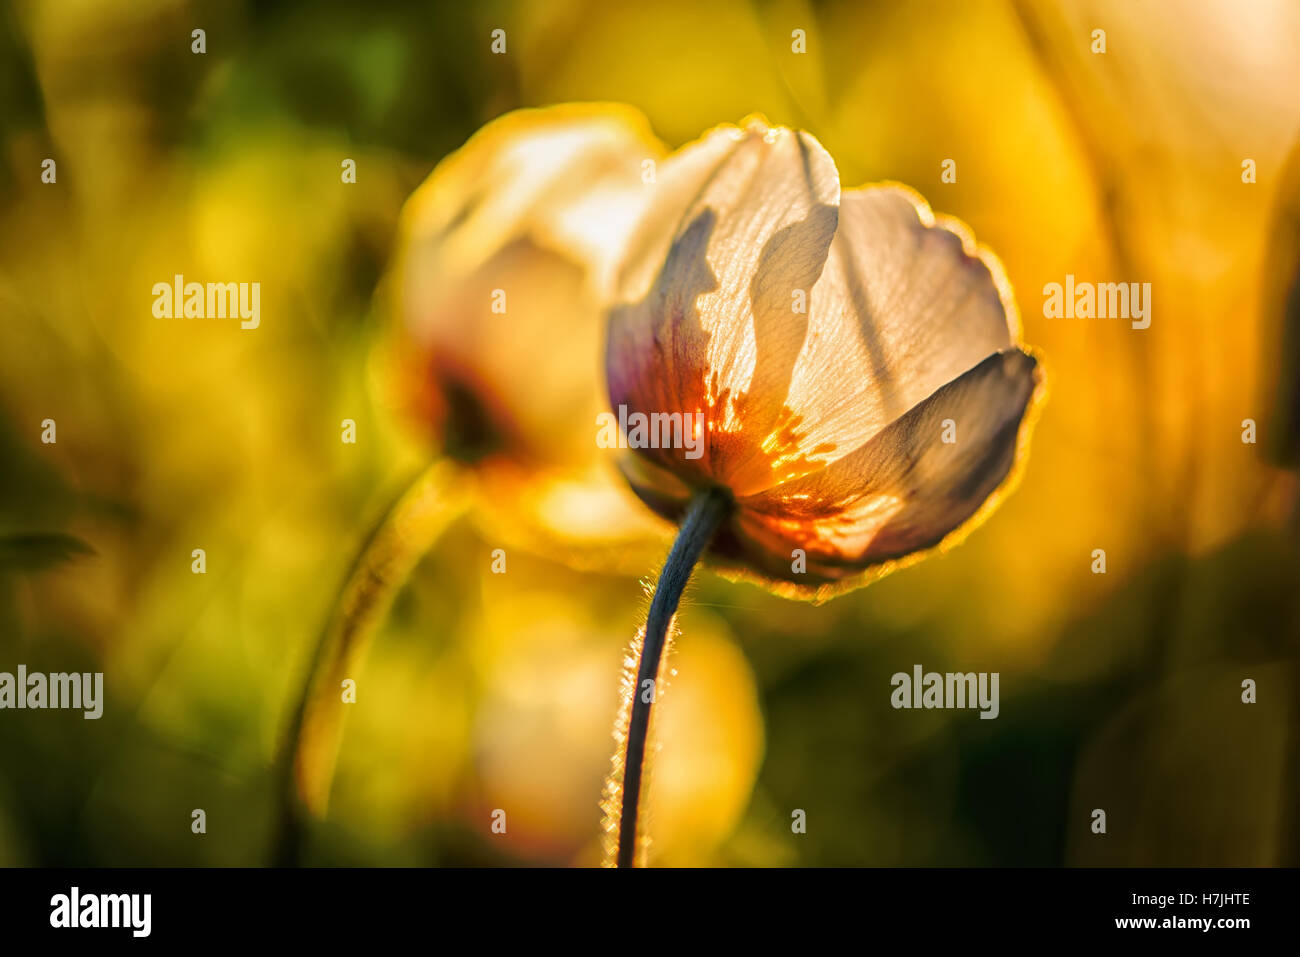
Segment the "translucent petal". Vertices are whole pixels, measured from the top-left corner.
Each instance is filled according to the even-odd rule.
[[[853,450],[940,388],[989,356],[1012,346],[1010,297],[996,261],[982,259],[965,228],[950,220],[936,221],[922,199],[903,187],[880,186],[843,192],[838,227],[826,267],[812,293],[808,329],[786,400],[802,452],[821,461],[833,461]]]
[[[1035,358],[1015,348],[989,357],[917,405],[856,450],[822,470],[737,501],[735,549],[760,559],[773,576],[798,581],[791,569],[791,550],[805,549],[810,577],[832,579],[936,545],[973,516],[1009,474],[1015,461],[1021,423],[1041,379]]]
[[[837,173],[831,159],[810,136],[752,121],[743,128],[720,127],[664,164],[649,215],[629,247],[629,258],[620,286],[625,303],[612,313],[607,367],[612,405],[627,405],[630,411],[706,413],[709,439],[703,458],[691,462],[677,450],[649,451],[665,462],[675,461],[687,473],[726,482],[730,471],[759,452],[759,443],[779,417],[792,370],[803,341],[804,323],[790,310],[794,289],[810,290],[822,271],[835,231],[839,193]]]

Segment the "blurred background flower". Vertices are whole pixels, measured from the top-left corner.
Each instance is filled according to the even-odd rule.
[[[597,415],[604,409],[600,357],[605,334],[604,306],[625,239],[650,196],[643,170],[659,161],[664,151],[636,110],[612,104],[570,104],[508,113],[485,126],[437,168],[407,203],[382,300],[394,326],[376,373],[397,413],[408,416],[437,452],[473,467],[483,488],[477,507],[493,537],[561,554],[578,564],[636,570],[653,558],[665,529],[646,516],[592,436]]]
[[[0,716],[0,863],[255,863],[267,857],[273,808],[271,767],[300,670],[357,538],[428,451],[386,404],[374,370],[386,319],[375,295],[396,241],[401,206],[439,160],[508,109],[569,101],[621,101],[643,111],[668,149],[751,112],[811,131],[835,158],[845,186],[889,179],[910,183],[999,253],[1021,305],[1025,340],[1042,349],[1052,387],[1018,493],[959,549],[817,609],[701,575],[679,618],[684,634],[713,636],[697,650],[686,641],[662,711],[710,735],[681,755],[654,813],[662,861],[717,864],[1300,863],[1300,834],[1284,812],[1300,799],[1294,456],[1265,455],[1288,426],[1278,384],[1297,381],[1296,323],[1276,314],[1294,280],[1295,175],[1282,172],[1300,140],[1300,12],[1286,0],[1148,5],[1083,0],[890,3],[666,0],[662,3],[313,4],[18,1],[0,16],[0,535],[63,531],[96,549],[53,566],[17,555],[0,564],[0,669],[103,670],[108,700],[100,722],[49,711]],[[483,520],[456,522],[400,595],[359,685],[330,816],[309,835],[313,863],[593,863],[598,852],[599,798],[621,656],[642,612],[625,601],[636,580],[615,567],[589,574],[512,548],[506,576],[489,573],[496,534]],[[889,708],[889,675],[919,662],[928,669],[1001,672],[1001,716]],[[150,287],[178,272],[198,280],[261,281],[261,327],[152,318]],[[1039,292],[1065,277],[1153,283],[1153,324],[1044,318]],[[1091,841],[1087,813],[1107,808],[1108,840]],[[189,832],[194,807],[208,810],[207,838]],[[342,418],[358,422],[357,446],[338,442]],[[1258,682],[1259,704],[1240,704],[1242,679]],[[506,808],[508,834],[491,833],[489,812]],[[42,419],[58,421],[58,444],[40,443]],[[1241,442],[1243,419],[1260,423],[1259,445]],[[342,159],[356,159],[357,183],[340,184]],[[494,28],[507,30],[507,54],[490,53]],[[790,833],[794,808],[808,812],[807,834]],[[193,29],[206,29],[207,54],[190,53]],[[44,158],[57,160],[57,184],[40,182]],[[191,550],[202,547],[208,573],[191,574]],[[1107,550],[1107,574],[1090,572],[1095,548]],[[1093,30],[1106,30],[1106,54],[1091,53]]]
[[[596,358],[604,331],[604,291],[624,240],[648,195],[641,171],[663,152],[638,113],[624,106],[578,104],[510,112],[488,124],[439,164],[406,204],[376,311],[389,319],[379,387],[427,444],[432,462],[354,547],[357,555],[313,655],[300,706],[294,708],[287,735],[283,860],[294,860],[299,806],[319,817],[326,812],[341,731],[350,708],[340,689],[363,670],[370,641],[414,567],[468,504],[497,543],[544,549],[553,556],[589,567],[637,568],[638,545],[651,547],[660,531],[639,509],[590,438],[590,426],[602,407]],[[505,549],[493,550],[493,572],[506,572]],[[344,161],[341,182],[355,181],[355,167]],[[344,419],[344,439],[356,420]]]

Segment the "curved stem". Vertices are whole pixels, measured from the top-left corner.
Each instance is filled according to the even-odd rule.
[[[294,710],[278,772],[280,826],[275,853],[277,864],[297,863],[301,843],[303,810],[320,817],[327,808],[346,710],[340,689],[343,681],[358,674],[376,628],[386,616],[396,594],[445,527],[460,511],[465,500],[456,465],[442,460],[421,473],[373,527],[355,557],[316,646]]]
[[[637,839],[637,823],[646,741],[652,704],[667,633],[681,596],[694,567],[730,509],[730,498],[722,489],[711,489],[700,493],[692,500],[657,583],[648,615],[633,694],[625,757],[617,855],[618,867],[634,866]]]

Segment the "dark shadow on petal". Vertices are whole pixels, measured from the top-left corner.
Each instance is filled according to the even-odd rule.
[[[762,474],[768,486],[819,466],[803,453],[797,418],[784,403],[807,331],[808,315],[793,310],[793,293],[798,288],[808,297],[824,266],[839,212],[834,206],[817,205],[805,219],[776,231],[766,242],[749,289],[756,345],[755,368],[748,391],[734,397],[708,362],[709,334],[704,328],[697,305],[698,298],[718,287],[706,255],[717,214],[712,208],[702,209],[671,245],[656,280],[644,300],[612,309],[607,355],[610,400],[615,410],[624,403],[630,411],[706,413],[706,453],[698,460],[687,460],[680,449],[644,449],[642,454],[694,484],[727,484],[742,466],[749,475]],[[816,451],[825,455],[834,449],[827,447]]]
[[[698,298],[719,286],[705,256],[716,221],[716,211],[705,208],[671,244],[663,264],[645,298],[637,303],[619,305],[611,311],[606,354],[607,385],[613,409],[626,405],[630,413],[675,412],[691,414],[709,410],[708,361],[709,334],[704,329],[696,303]],[[641,449],[638,453],[692,481],[703,481],[708,475],[711,447],[706,441],[704,455],[698,460],[685,460],[682,449]]]

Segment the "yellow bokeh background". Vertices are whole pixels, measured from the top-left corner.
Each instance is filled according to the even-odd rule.
[[[376,359],[389,322],[382,291],[404,201],[443,157],[504,111],[574,100],[629,103],[670,148],[752,112],[811,131],[833,156],[845,186],[898,179],[968,225],[1006,264],[1027,341],[1044,357],[1050,389],[1019,489],[961,547],[821,607],[792,603],[702,572],[686,599],[662,710],[650,800],[654,861],[672,865],[996,863],[1295,864],[1300,842],[1282,814],[1300,792],[1296,723],[1297,331],[1280,306],[1297,277],[1300,116],[1300,11],[1293,2],[949,0],[896,4],[667,0],[661,3],[310,4],[18,1],[0,17],[0,535],[65,532],[95,551],[52,566],[0,563],[0,668],[104,671],[106,718],[35,714],[0,717],[0,864],[262,863],[275,838],[274,765],[308,653],[359,540],[430,449],[390,408]],[[484,485],[491,506],[454,524],[416,570],[378,635],[347,725],[329,817],[311,826],[306,860],[324,864],[595,864],[622,658],[642,618],[653,557],[581,570],[534,538],[516,548],[508,506],[537,492]],[[914,665],[1002,673],[1002,717],[890,710],[888,677]],[[197,281],[260,281],[262,325],[155,319],[150,288],[178,274]],[[1078,279],[1152,283],[1152,325],[1044,316],[1043,286]],[[1104,851],[1088,841],[1087,811],[1104,803],[1119,823]],[[1259,681],[1259,706],[1239,703],[1243,678]],[[492,552],[509,539],[507,573],[492,574]],[[208,809],[206,841],[188,827],[195,807]],[[792,809],[808,811],[808,834],[791,832]],[[357,444],[339,442],[342,419],[357,422]],[[507,30],[507,54],[490,53],[494,28]],[[340,183],[342,159],[356,160],[357,183]],[[1243,419],[1257,421],[1259,444],[1242,443]],[[57,444],[40,442],[44,419],[57,421]],[[190,52],[193,29],[206,29],[206,53]],[[194,548],[206,550],[206,574],[191,574]],[[57,160],[57,183],[40,180],[45,158]],[[1106,575],[1093,574],[1093,550],[1106,550]]]

